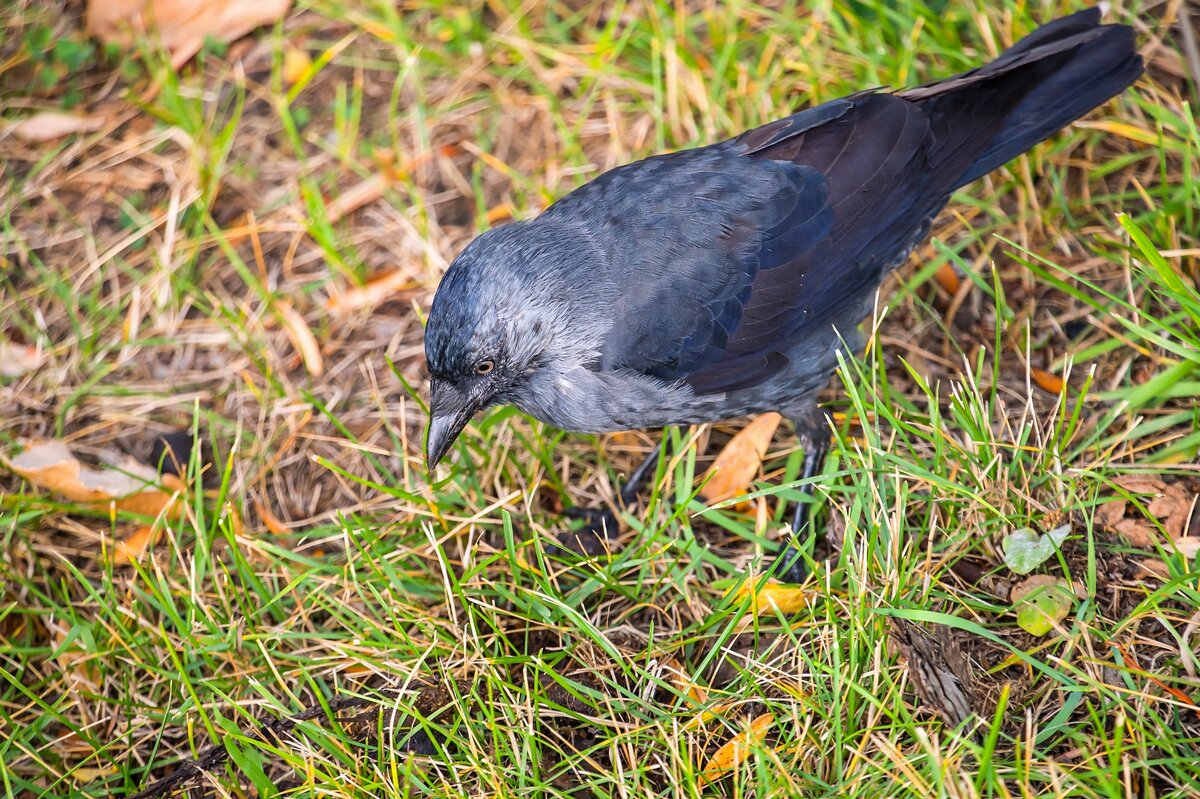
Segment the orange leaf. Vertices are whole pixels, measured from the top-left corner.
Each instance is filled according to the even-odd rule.
[[[1064,382],[1062,378],[1039,368],[1034,367],[1030,369],[1031,377],[1038,386],[1049,393],[1056,394],[1061,393],[1064,387]]]
[[[768,413],[760,416],[736,434],[717,457],[705,476],[709,478],[701,492],[701,496],[710,503],[717,503],[745,493],[758,473],[769,445],[782,417],[776,413]]]
[[[681,695],[685,696],[696,705],[702,705],[707,700],[707,693],[704,687],[695,682],[678,660],[672,657],[667,659],[664,663],[664,671],[666,672],[668,681]]]
[[[961,284],[961,280],[958,274],[949,263],[943,265],[935,272],[934,277],[938,284],[948,293],[952,295],[956,294]]]
[[[288,531],[286,524],[279,519],[267,506],[255,499],[254,506],[257,514],[264,525],[271,534],[278,536],[286,535]]]
[[[767,733],[776,721],[772,713],[766,713],[754,719],[746,730],[738,734],[719,749],[705,765],[699,778],[699,785],[703,786],[711,782],[722,778],[730,773],[746,760],[754,745],[762,743]]]
[[[506,220],[512,218],[514,214],[512,207],[507,203],[503,203],[488,210],[486,215],[486,219],[489,224],[494,224],[499,221]]]
[[[326,303],[326,308],[331,314],[342,315],[361,309],[378,305],[403,288],[411,288],[417,285],[407,273],[401,270],[397,270],[372,278],[362,286],[353,288],[329,298]]]
[[[30,445],[20,454],[10,459],[0,457],[10,469],[36,486],[53,492],[71,501],[99,505],[112,505],[116,509],[147,516],[176,515],[180,509],[176,501],[183,486],[179,478],[169,475],[160,476],[150,467],[128,460],[121,463],[120,469],[95,469],[83,466],[62,441],[42,441]]]
[[[118,563],[132,563],[138,560],[150,546],[157,542],[161,536],[163,529],[161,525],[145,525],[139,527],[123,539],[116,542],[114,549],[114,560]]]

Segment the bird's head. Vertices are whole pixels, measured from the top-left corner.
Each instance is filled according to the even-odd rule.
[[[551,345],[569,313],[569,300],[559,288],[555,266],[568,256],[569,247],[551,231],[536,229],[532,223],[515,223],[489,231],[472,242],[452,263],[437,289],[425,331],[425,353],[431,376],[430,419],[427,441],[427,462],[431,468],[437,464],[475,414],[492,405],[518,403],[529,380],[555,354]]]

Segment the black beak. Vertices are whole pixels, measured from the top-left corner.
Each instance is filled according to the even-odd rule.
[[[483,404],[474,401],[465,393],[450,384],[435,378],[431,382],[430,420],[427,438],[427,467],[432,470],[444,456],[462,431]]]

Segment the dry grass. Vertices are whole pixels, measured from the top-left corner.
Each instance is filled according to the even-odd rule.
[[[1190,795],[1197,790],[1193,571],[1166,552],[1130,552],[1094,514],[1123,472],[1154,471],[1195,497],[1199,368],[1189,368],[1186,293],[1156,291],[1116,214],[1128,214],[1180,276],[1197,276],[1198,144],[1186,99],[1196,86],[1178,38],[1179,3],[1118,3],[1114,16],[1138,24],[1150,70],[1134,91],[964,193],[884,295],[891,303],[868,354],[828,396],[844,417],[825,485],[832,539],[802,613],[756,621],[721,595],[775,536],[800,458],[781,431],[763,469],[769,489],[747,509],[703,509],[692,487],[733,427],[677,431],[671,458],[612,561],[573,566],[546,558],[540,543],[560,525],[563,506],[603,503],[653,442],[648,436],[568,437],[503,411],[474,426],[453,467],[433,482],[423,466],[423,316],[442,270],[487,224],[527,217],[601,170],[656,151],[699,144],[867,85],[914,83],[976,64],[1061,10],[1059,5],[816,4],[809,12],[774,6],[586,3],[382,6],[303,2],[279,26],[174,72],[161,57],[46,54],[29,37],[81,42],[81,5],[20,3],[3,10],[0,85],[10,119],[69,104],[98,121],[94,131],[38,144],[2,137],[0,334],[45,356],[39,368],[0,382],[0,448],[11,454],[30,438],[61,437],[86,459],[121,451],[147,462],[161,434],[195,425],[212,446],[202,485],[137,566],[114,565],[106,553],[134,521],[57,500],[0,471],[0,735],[7,795],[124,796],[193,757],[206,765],[188,784],[210,794],[694,796],[701,764],[750,719],[775,714],[771,734],[737,774],[704,792],[823,795]],[[1049,639],[1035,639],[1014,627],[997,539],[1015,525],[1047,529],[1066,517],[1076,535],[1051,569],[1080,580],[1089,596]],[[958,734],[917,698],[889,643],[888,614],[946,629],[974,673],[978,735]],[[286,50],[310,53],[314,68],[288,87],[281,66]],[[1067,376],[1065,396],[1038,387],[1030,368]],[[1165,581],[1138,566],[1149,557],[1164,559]],[[1108,290],[1129,304],[1088,304]]]

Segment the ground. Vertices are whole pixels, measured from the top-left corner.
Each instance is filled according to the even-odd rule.
[[[626,509],[619,551],[578,563],[548,549],[566,508],[604,503],[655,441],[655,433],[569,437],[504,409],[476,422],[434,476],[423,465],[423,319],[439,277],[458,250],[487,226],[530,216],[583,181],[636,157],[717,140],[799,108],[868,87],[913,84],[975,66],[1075,3],[854,2],[693,4],[681,2],[298,3],[283,19],[227,46],[213,40],[178,70],[148,41],[130,53],[86,38],[83,4],[18,2],[4,6],[0,303],[0,453],[10,465],[39,440],[60,439],[88,466],[122,457],[157,466],[168,435],[189,485],[155,517],[61,493],[0,466],[0,776],[8,796],[414,796],[1192,796],[1200,792],[1200,681],[1192,645],[1200,614],[1196,566],[1200,367],[1200,139],[1192,113],[1197,96],[1196,8],[1180,2],[1113,2],[1108,17],[1135,25],[1149,69],[1136,86],[1034,151],[959,193],[925,245],[884,289],[868,350],[848,361],[825,395],[834,444],[816,493],[823,530],[806,585],[751,604],[738,581],[761,574],[782,528],[803,455],[785,428],[777,430],[747,502],[704,503],[700,477],[743,423],[670,431],[670,449],[641,505]],[[1019,626],[1006,536],[1021,528],[1067,535],[1034,570],[1069,587],[1061,616],[1044,635]],[[19,124],[51,109],[84,116],[87,130],[36,142]]]

